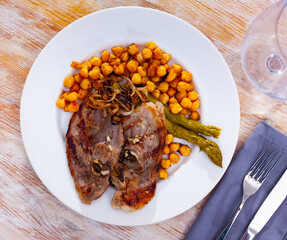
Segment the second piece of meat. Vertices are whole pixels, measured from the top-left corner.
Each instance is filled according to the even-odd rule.
[[[143,207],[153,198],[156,189],[157,175],[159,168],[160,161],[162,158],[166,135],[165,120],[162,103],[144,103],[137,108],[123,124],[125,142],[121,154],[120,160],[114,169],[112,175],[111,174],[112,183],[116,186],[117,190],[112,200],[112,205],[116,208],[121,208],[126,211],[133,211]]]

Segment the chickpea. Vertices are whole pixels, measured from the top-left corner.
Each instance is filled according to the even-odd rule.
[[[143,62],[142,66],[146,69],[149,67],[149,63],[147,62]]]
[[[158,67],[157,70],[157,76],[161,77],[165,76],[167,72],[165,67],[162,65]]]
[[[190,99],[185,97],[185,99],[184,97],[181,101],[181,106],[188,109],[192,107],[192,103]]]
[[[146,74],[146,69],[144,67],[140,66],[138,66],[137,70],[137,74],[138,72],[141,76],[142,77],[146,77],[147,73]]]
[[[200,102],[198,98],[197,101],[196,99],[193,103],[192,101],[192,107],[190,109],[191,111],[195,111],[199,108],[200,104]]]
[[[189,86],[189,84],[185,82],[181,81],[178,83],[177,89],[179,92],[185,90],[186,91]]]
[[[169,104],[174,103],[178,103],[178,100],[175,98],[170,98],[169,103]]]
[[[161,80],[161,78],[156,76],[157,77],[151,77],[151,80],[156,83],[160,82]]]
[[[188,109],[184,108],[180,111],[180,115],[181,114],[186,116],[189,112]]]
[[[110,75],[113,71],[114,70],[112,66],[109,65],[109,63],[103,63],[101,67],[102,74],[105,76],[106,76]]]
[[[79,104],[76,102],[71,102],[68,106],[68,111],[73,113],[78,111],[79,109]]]
[[[181,80],[185,82],[190,82],[193,78],[193,77],[192,73],[191,73],[187,71],[182,71],[181,76]]]
[[[66,97],[66,100],[70,101],[68,102],[73,102],[77,100],[78,98],[78,93],[74,92],[69,93]]]
[[[159,178],[164,179],[166,179],[168,177],[168,173],[166,169],[160,168],[158,174]]]
[[[192,101],[196,101],[194,100],[198,99],[199,96],[197,92],[193,91],[188,93],[188,98]]]
[[[156,99],[158,99],[160,95],[160,91],[157,89],[153,91],[152,94]]]
[[[172,97],[175,96],[176,92],[177,91],[173,88],[169,88],[167,92],[167,94],[170,96],[168,97]]]
[[[66,105],[65,99],[61,98],[59,98],[56,102],[56,106],[62,109],[64,109]]]
[[[89,70],[89,75],[92,79],[97,80],[95,79],[99,79],[101,72],[100,68],[98,67],[94,67],[90,72]]]
[[[150,62],[150,64],[154,63],[155,65],[160,66],[161,64],[160,60],[156,59],[151,59]]]
[[[162,159],[161,162],[161,167],[165,169],[167,169],[171,167],[171,163],[170,159]]]
[[[155,43],[151,41],[152,42],[147,42],[146,45],[146,47],[153,51],[154,50],[158,47],[157,46]]]
[[[121,61],[126,62],[129,60],[129,53],[126,51],[124,51],[121,55],[120,57]]]
[[[89,71],[92,67],[92,66],[90,62],[88,61],[84,61],[86,62],[82,63],[82,68],[87,68]]]
[[[180,144],[178,143],[172,142],[171,144],[170,142],[169,148],[170,146],[170,151],[173,152],[175,152],[179,150]]]
[[[158,87],[158,89],[162,92],[167,92],[169,88],[169,84],[166,82],[161,82]]]
[[[167,145],[171,144],[174,139],[174,136],[171,134],[167,134],[166,139],[166,145]]]
[[[165,145],[164,148],[163,153],[165,154],[169,154],[170,152],[169,146],[167,145]]]
[[[135,43],[134,43],[128,47],[128,51],[130,55],[135,55],[139,53],[139,49]]]
[[[165,93],[161,93],[159,97],[159,101],[161,101],[164,105],[168,103],[169,99],[169,96]]]
[[[189,92],[194,90],[194,88],[195,88],[193,83],[191,81],[189,84],[188,82],[187,91]]]
[[[91,88],[91,84],[89,80],[87,79],[83,79],[80,85],[81,87],[82,88],[86,90],[87,89]]]
[[[170,105],[169,103],[169,108],[171,112],[171,113],[176,114],[178,114],[181,110],[182,112],[182,108],[179,103],[171,103]]]
[[[175,96],[178,101],[181,102],[182,99],[187,97],[187,93],[184,89],[183,91],[177,92]]]
[[[60,98],[62,98],[66,99],[66,98],[70,92],[71,91],[67,91],[63,93],[62,93]]]
[[[112,51],[115,56],[120,57],[123,52],[124,51],[122,47],[116,47],[112,48]]]
[[[179,79],[176,79],[174,80],[169,83],[170,87],[176,89],[179,82]]]
[[[82,100],[88,95],[89,91],[85,89],[80,89],[78,92],[78,98]]]
[[[64,110],[66,112],[70,111],[68,109],[68,107],[70,103],[66,103],[66,107],[65,105]]]
[[[149,77],[155,77],[156,76],[157,68],[158,66],[154,63],[153,63],[149,65],[147,69],[147,73]]]
[[[109,61],[109,62],[111,66],[116,66],[120,64],[121,62],[121,60],[114,55],[112,53]]]
[[[146,85],[148,92],[153,92],[155,90],[155,86],[154,82],[148,80],[146,83]]]
[[[170,153],[169,158],[172,164],[175,164],[179,162],[180,158],[179,154],[177,153]]]
[[[147,77],[142,77],[142,84],[146,85],[147,81],[149,81],[149,78]]]
[[[141,75],[138,73],[134,73],[131,80],[132,80],[132,82],[136,85],[141,84]]]
[[[110,58],[110,53],[106,50],[104,50],[101,55],[102,62],[108,62]]]
[[[114,67],[114,73],[118,75],[123,75],[125,71],[125,68],[123,64],[119,64],[119,65]]]
[[[144,58],[142,54],[143,53],[140,53],[136,54],[134,58],[140,63],[140,64],[144,62],[145,59]]]
[[[174,69],[170,69],[170,70],[165,80],[165,81],[169,82],[173,81],[176,77],[177,75]]]
[[[174,69],[175,73],[176,71],[177,76],[180,76],[182,71],[182,66],[178,64],[172,64],[171,70],[172,69]]]
[[[75,69],[79,69],[83,67],[82,66],[79,62],[75,61],[72,61],[71,66],[71,67]]]
[[[186,156],[190,154],[191,152],[191,148],[190,147],[186,145],[182,145],[179,149],[179,151],[181,155],[182,156]]]
[[[154,48],[153,54],[154,58],[160,60],[162,58],[163,54],[162,50],[160,48],[156,48],[155,50]]]
[[[81,68],[80,73],[79,73],[82,78],[88,78],[89,74],[89,72],[87,68]]]
[[[95,67],[100,67],[102,63],[102,62],[101,58],[97,57],[98,56],[94,56],[89,60],[92,66]]]
[[[165,53],[164,52],[161,59],[161,63],[163,64],[167,64],[171,58],[171,54]]]
[[[127,64],[127,69],[130,70],[128,71],[133,73],[137,71],[137,68],[139,64],[138,63],[136,60],[130,60]]]
[[[75,74],[74,77],[75,82],[80,83],[81,83],[82,79],[82,78],[79,74]]]
[[[63,83],[65,87],[70,88],[74,85],[75,81],[73,76],[68,76],[64,79],[64,83]]]
[[[167,64],[164,64],[164,66],[166,69],[166,71],[168,71],[172,68]]]
[[[192,111],[189,116],[189,118],[195,121],[199,121],[200,119],[200,114],[196,111]]]
[[[80,87],[79,83],[74,83],[74,84],[70,89],[71,92],[78,92],[80,88]]]
[[[141,53],[142,53],[143,58],[146,59],[151,59],[153,55],[152,51],[148,48],[144,48]]]

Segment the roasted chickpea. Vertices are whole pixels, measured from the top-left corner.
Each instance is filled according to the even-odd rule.
[[[167,53],[163,53],[162,57],[161,58],[161,63],[163,64],[167,64],[171,58],[171,55]]]
[[[159,90],[162,92],[167,92],[169,88],[169,84],[166,82],[161,82],[158,87],[158,91]]]
[[[153,54],[154,58],[160,60],[162,58],[163,54],[162,50],[160,48],[156,48],[155,50],[154,48]]]
[[[120,57],[123,52],[124,51],[122,47],[116,47],[112,48],[112,51],[115,56]]]
[[[108,62],[110,58],[110,53],[106,50],[104,50],[101,55],[102,62]]]
[[[170,146],[170,151],[173,152],[175,152],[179,150],[180,144],[178,143],[172,142],[171,144],[170,142],[169,148]]]
[[[182,71],[182,66],[178,64],[172,64],[171,70],[172,69],[174,69],[175,73],[176,71],[177,76],[180,76]]]
[[[193,91],[188,93],[188,98],[192,101],[193,101],[197,100],[199,96],[197,92]]]
[[[165,80],[165,81],[170,82],[174,80],[177,76],[177,75],[174,69],[170,69],[170,70]]]
[[[155,77],[157,72],[157,68],[158,66],[154,63],[153,63],[149,65],[147,69],[147,73],[149,77]]]
[[[181,80],[186,82],[190,82],[191,81],[193,77],[192,73],[191,73],[187,71],[182,71],[181,76]]]
[[[82,77],[78,74],[75,74],[74,77],[75,82],[80,83],[82,81]]]
[[[140,64],[144,62],[145,59],[144,58],[142,54],[143,53],[139,53],[134,56],[134,57]]]
[[[171,81],[169,84],[171,88],[177,89],[177,86],[179,82],[179,79],[174,79],[176,80]]]
[[[135,55],[139,53],[139,49],[135,43],[133,44],[128,47],[128,51],[130,55]]]
[[[64,109],[66,105],[65,99],[61,98],[59,98],[56,102],[56,106],[62,109]]]
[[[177,89],[179,92],[185,90],[183,91],[187,91],[187,90],[189,86],[189,84],[185,82],[181,81],[180,81],[177,86]]]
[[[70,101],[68,102],[73,102],[77,100],[78,98],[78,93],[74,92],[69,93],[66,97],[66,100]]]
[[[97,80],[95,79],[99,79],[101,72],[100,68],[98,67],[94,67],[90,72],[89,70],[89,75],[92,79]]]
[[[148,80],[146,83],[146,85],[148,92],[153,92],[155,90],[155,86],[154,82]]]
[[[170,152],[169,146],[167,145],[165,145],[164,148],[163,153],[165,154],[169,154]]]
[[[142,55],[144,59],[148,59],[152,58],[153,54],[151,50],[148,48],[144,48],[142,51]]]
[[[184,97],[181,101],[181,106],[188,109],[192,107],[192,103],[190,99],[185,97],[185,99]]]
[[[175,96],[176,92],[176,90],[172,88],[169,88],[167,92],[167,94],[170,96],[168,97],[172,97]]]
[[[174,139],[174,136],[171,134],[167,134],[166,139],[166,145],[168,145],[172,143]]]
[[[152,93],[153,96],[157,99],[158,99],[160,95],[160,91],[157,89],[155,89]]]
[[[179,149],[179,151],[181,155],[182,156],[186,156],[190,154],[191,152],[191,151],[190,147],[186,145],[182,145]]]
[[[78,92],[80,88],[80,87],[79,83],[74,83],[74,84],[70,89],[71,92]]]
[[[123,64],[119,64],[119,65],[114,67],[114,73],[118,75],[123,75],[125,71],[125,68]]]
[[[147,81],[149,81],[149,78],[147,77],[142,77],[142,84],[146,85]]]
[[[132,82],[136,85],[141,84],[141,75],[138,73],[134,73],[131,80],[132,80]]]
[[[181,102],[182,99],[187,97],[187,93],[184,89],[183,91],[177,92],[175,96],[178,101]]]
[[[184,108],[180,111],[180,115],[181,114],[186,116],[189,112],[188,109]]]
[[[178,100],[175,98],[170,98],[169,103],[169,104],[174,103],[178,103]]]
[[[105,76],[106,76],[110,75],[113,71],[114,70],[112,66],[109,65],[109,63],[103,63],[101,67],[102,74]]]
[[[72,61],[71,66],[71,67],[75,69],[79,69],[83,67],[82,66],[79,62],[75,61]]]
[[[165,93],[161,93],[159,97],[159,101],[163,103],[164,105],[168,103],[169,99],[169,96]]]
[[[128,62],[129,58],[129,54],[128,51],[124,51],[121,55],[120,57],[121,61],[126,62]]]
[[[157,70],[157,76],[161,77],[165,76],[167,72],[165,67],[162,65],[158,67]]]
[[[128,71],[133,73],[137,71],[137,68],[139,64],[138,63],[136,60],[130,60],[127,64],[127,69],[130,70]]]
[[[92,67],[92,64],[88,61],[86,61],[80,65],[82,65],[82,68],[87,68],[89,71]]]
[[[142,66],[138,66],[137,70],[137,74],[138,72],[141,76],[142,77],[146,77],[147,73],[146,74],[146,69]]]
[[[82,87],[80,88],[87,89],[91,88],[91,84],[89,80],[90,79],[83,79],[80,85]]]
[[[159,178],[164,179],[166,179],[168,177],[168,173],[166,169],[160,168],[158,172],[158,174]]]
[[[189,116],[189,118],[195,121],[199,121],[200,119],[200,114],[196,111],[192,111]]]
[[[178,103],[170,103],[169,106],[170,111],[174,114],[178,114],[181,110],[182,112],[182,108],[180,104]]]
[[[191,111],[195,111],[199,108],[200,104],[200,102],[198,98],[197,101],[196,99],[193,103],[192,101],[192,107],[190,109]]]
[[[87,68],[81,68],[80,73],[79,73],[82,78],[88,78],[89,74],[89,72]]]
[[[85,89],[80,89],[78,92],[78,98],[82,100],[88,95],[89,91]]]
[[[151,41],[152,42],[147,42],[146,45],[146,47],[153,51],[154,50],[158,47],[157,46],[155,43]]]
[[[92,66],[95,67],[100,67],[102,63],[102,62],[101,58],[97,57],[98,56],[94,56],[89,60]]]
[[[153,77],[151,77],[151,80],[156,83],[160,82],[161,80],[161,78],[157,76]]]
[[[65,87],[70,88],[74,85],[75,81],[73,76],[68,76],[64,79],[64,83],[63,83]]]
[[[68,111],[73,113],[78,111],[79,109],[79,104],[76,102],[71,102],[68,106]]]
[[[169,156],[169,158],[172,164],[175,164],[179,162],[180,158],[179,154],[177,153],[170,153]]]
[[[162,159],[161,162],[161,167],[165,169],[166,169],[170,168],[171,164],[171,161],[168,159]]]

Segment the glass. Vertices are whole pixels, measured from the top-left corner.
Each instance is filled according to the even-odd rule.
[[[248,30],[243,43],[241,53],[242,64],[245,73],[249,81],[260,91],[270,97],[280,100],[287,100],[287,59],[286,55],[287,51],[287,42],[284,38],[287,34],[287,29],[279,27],[282,22],[286,21],[286,15],[283,14],[284,10],[287,5],[287,0],[282,0],[266,9],[255,19]]]

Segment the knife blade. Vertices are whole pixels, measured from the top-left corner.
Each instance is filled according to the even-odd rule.
[[[280,179],[272,190],[267,197],[255,215],[241,239],[242,240],[250,240],[254,238],[261,230],[265,225],[277,209],[285,199],[287,195],[287,170],[286,170]]]

